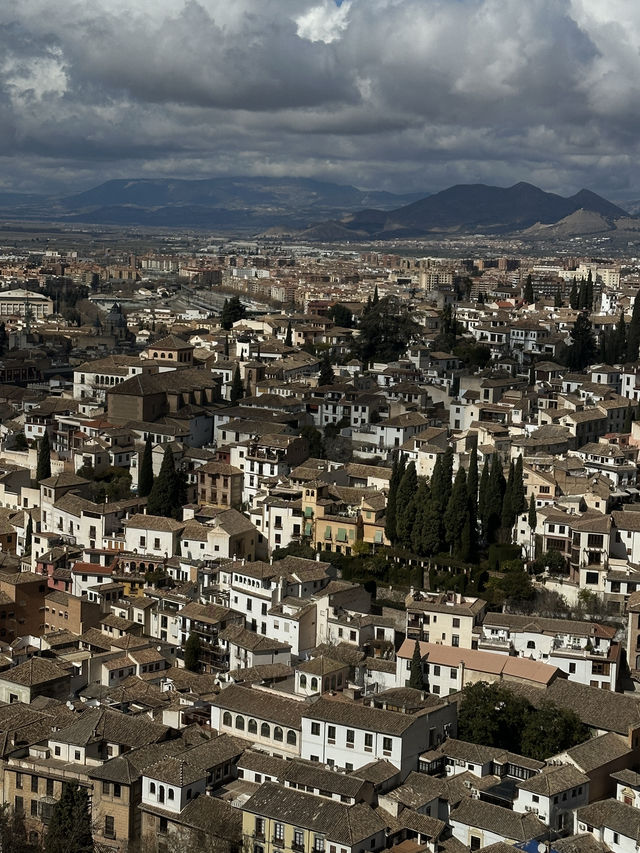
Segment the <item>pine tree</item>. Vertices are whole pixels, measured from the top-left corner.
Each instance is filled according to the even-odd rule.
[[[153,473],[153,461],[151,436],[148,434],[145,442],[145,446],[142,457],[138,479],[138,496],[143,497],[148,496],[152,489],[154,476]]]
[[[244,397],[244,389],[240,373],[239,365],[236,363],[232,384],[230,391],[230,401],[233,405]]]
[[[318,382],[320,386],[330,385],[333,384],[335,377],[331,364],[329,353],[326,351],[322,358],[320,368]]]
[[[530,497],[529,505],[528,520],[528,524],[532,533],[535,532],[537,525],[537,515],[535,499],[533,492]]]
[[[73,782],[69,781],[62,784],[62,793],[60,798],[53,808],[51,820],[45,838],[45,853],[93,853],[94,847],[92,836],[88,794],[86,789]]]
[[[420,690],[424,689],[424,683],[422,667],[422,657],[418,640],[416,640],[410,667],[409,687]]]
[[[168,444],[165,450],[160,471],[154,482],[148,497],[147,506],[147,514],[179,519],[182,515],[182,509],[185,499],[184,477],[176,471],[174,456],[171,448]]]
[[[292,327],[291,320],[288,320],[285,338],[284,342],[285,346],[292,347]]]
[[[191,632],[185,644],[184,651],[184,664],[186,669],[192,672],[196,672],[199,671],[200,665],[199,661],[200,647],[200,640],[198,634]]]
[[[415,463],[411,461],[404,472],[397,491],[396,508],[396,529],[398,542],[405,546],[411,546],[411,534],[416,511],[415,497],[418,485]]]
[[[639,290],[634,301],[631,319],[627,333],[627,341],[626,360],[630,362],[634,362],[638,360],[640,341],[640,290]]]
[[[451,493],[444,516],[445,539],[454,554],[459,557],[462,532],[469,519],[467,481],[465,469],[461,466],[457,472]]]
[[[50,445],[48,433],[45,429],[43,437],[40,442],[38,454],[36,476],[37,483],[38,482],[51,476],[51,468]]]
[[[533,304],[535,300],[532,282],[532,275],[528,273],[523,293],[523,300],[529,304]]]
[[[579,308],[579,294],[577,286],[576,277],[574,276],[570,293],[569,301],[571,309],[578,310]]]

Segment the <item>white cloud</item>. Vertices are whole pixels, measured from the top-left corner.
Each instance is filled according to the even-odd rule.
[[[313,42],[321,42],[328,44],[339,39],[347,28],[348,24],[348,15],[351,3],[347,0],[338,6],[334,0],[324,0],[322,4],[312,7],[297,19],[297,33],[300,38]]]

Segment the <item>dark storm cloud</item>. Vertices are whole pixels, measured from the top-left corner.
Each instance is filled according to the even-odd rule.
[[[436,189],[455,182],[483,181],[504,184],[524,179],[561,192],[587,185],[601,191],[629,192],[636,187],[640,105],[640,7],[632,0],[407,0],[285,0],[91,0],[26,0],[0,7],[0,182],[7,186],[74,190],[111,177],[160,176],[200,177],[221,174],[310,175],[372,187]]]

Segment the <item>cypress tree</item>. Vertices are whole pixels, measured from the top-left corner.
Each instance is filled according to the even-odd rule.
[[[627,333],[627,338],[626,361],[635,362],[638,358],[640,343],[640,290],[639,290],[634,301],[631,319]]]
[[[571,309],[577,310],[579,307],[579,294],[577,286],[576,277],[574,276],[570,293],[569,301]]]
[[[151,515],[180,518],[182,514],[182,507],[185,497],[184,478],[180,476],[176,470],[173,452],[168,444],[164,452],[163,460],[160,471],[154,482],[148,497],[147,512]]]
[[[148,496],[152,489],[154,476],[153,475],[152,443],[150,434],[148,434],[145,443],[138,480],[138,495],[142,497]]]
[[[483,528],[485,529],[487,541],[491,542],[495,540],[495,536],[501,524],[502,516],[502,508],[506,487],[506,482],[504,476],[500,459],[497,453],[493,453],[487,490],[485,508],[485,519],[483,519]]]
[[[586,303],[584,307],[589,311],[592,311],[593,307],[594,296],[593,281],[593,277],[590,269],[587,277],[586,288]]]
[[[240,373],[239,365],[236,364],[230,394],[230,401],[233,405],[244,397],[244,389]]]
[[[477,503],[478,497],[478,464],[477,447],[474,445],[470,454],[469,467],[467,478],[467,483],[469,498],[475,503]]]
[[[415,463],[411,461],[404,472],[397,491],[396,508],[396,529],[397,539],[403,546],[411,545],[411,534],[416,511],[415,497],[418,485]]]
[[[518,455],[515,466],[515,481],[513,499],[514,497],[514,512],[517,515],[525,511],[527,507],[525,488],[524,484],[523,461],[522,453]]]
[[[37,482],[38,482],[51,476],[50,443],[48,433],[46,430],[40,442],[39,446],[37,463],[36,478]]]
[[[532,275],[528,273],[523,293],[523,300],[529,304],[533,304],[535,300],[532,282]]]
[[[93,853],[94,848],[92,836],[88,794],[85,788],[80,787],[77,782],[64,782],[62,788],[62,793],[60,798],[53,808],[51,820],[45,838],[44,853]]]
[[[422,553],[423,556],[430,556],[439,552],[442,547],[442,540],[443,536],[442,531],[442,515],[439,509],[438,503],[435,499],[433,493],[433,489],[430,489],[428,499],[425,505],[423,516],[423,525],[421,533]]]
[[[625,359],[627,348],[627,330],[624,316],[624,312],[621,312],[619,320],[614,333],[614,343],[615,363]]]
[[[588,305],[588,300],[587,283],[583,277],[580,282],[579,290],[578,303],[578,307],[581,311],[587,309]]]
[[[398,451],[394,451],[393,456],[393,461],[392,472],[390,480],[385,519],[385,536],[391,543],[395,543],[397,534],[396,531],[396,517],[397,491],[401,480],[400,461]]]
[[[229,359],[230,352],[229,345],[229,336],[225,334],[224,349],[224,356],[225,360]]]
[[[451,494],[453,483],[453,457],[454,459],[453,449],[449,446],[446,450],[443,456],[443,502],[445,509]]]
[[[285,338],[284,342],[285,346],[292,347],[292,327],[291,320],[288,320]]]
[[[510,533],[515,519],[515,515],[513,510],[514,506],[515,470],[515,466],[513,461],[511,461],[502,505],[501,520],[501,525],[505,539],[505,541],[510,541]]]
[[[428,484],[424,478],[421,477],[415,499],[415,509],[414,520],[411,535],[411,548],[415,554],[425,556],[429,556],[425,552],[423,540],[426,517],[427,506],[430,496]]]
[[[625,416],[622,432],[624,434],[630,434],[632,429],[633,416],[634,414],[631,403],[629,403],[626,411]]]
[[[374,290],[373,298],[371,303],[372,307],[374,307],[378,304],[379,300],[379,298],[378,287],[376,283]]]
[[[563,302],[560,288],[557,288],[554,298],[554,306],[555,308],[559,308],[563,306]]]
[[[639,401],[636,407],[634,420],[636,421],[640,420],[640,401]]]
[[[486,538],[485,518],[486,520],[486,504],[489,480],[490,470],[489,458],[485,457],[483,468],[480,480],[478,496],[478,517],[482,523],[483,527],[483,534]]]
[[[424,689],[424,683],[422,667],[422,657],[421,655],[419,641],[416,640],[410,667],[409,687],[420,690]]]
[[[528,524],[533,534],[537,526],[537,513],[534,494],[532,493],[530,497],[529,505],[528,520]]]
[[[30,514],[25,533],[25,545],[24,552],[25,556],[31,555],[32,549],[33,531],[33,527],[32,518]]]
[[[200,640],[198,635],[192,632],[189,636],[185,644],[184,651],[184,664],[186,669],[192,672],[198,672],[200,665],[199,661],[200,645]]]
[[[592,329],[592,325],[587,313],[583,312],[578,316],[570,334],[572,342],[567,351],[567,366],[573,369],[581,370],[588,365],[593,363],[597,352],[596,344]]]
[[[459,556],[462,532],[469,519],[467,481],[465,468],[460,467],[457,472],[451,493],[444,516],[445,539],[454,554]]]

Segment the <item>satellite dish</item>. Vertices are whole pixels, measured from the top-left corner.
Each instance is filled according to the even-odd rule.
[[[547,846],[544,842],[540,842],[537,847],[537,849],[538,853],[547,853]]]

